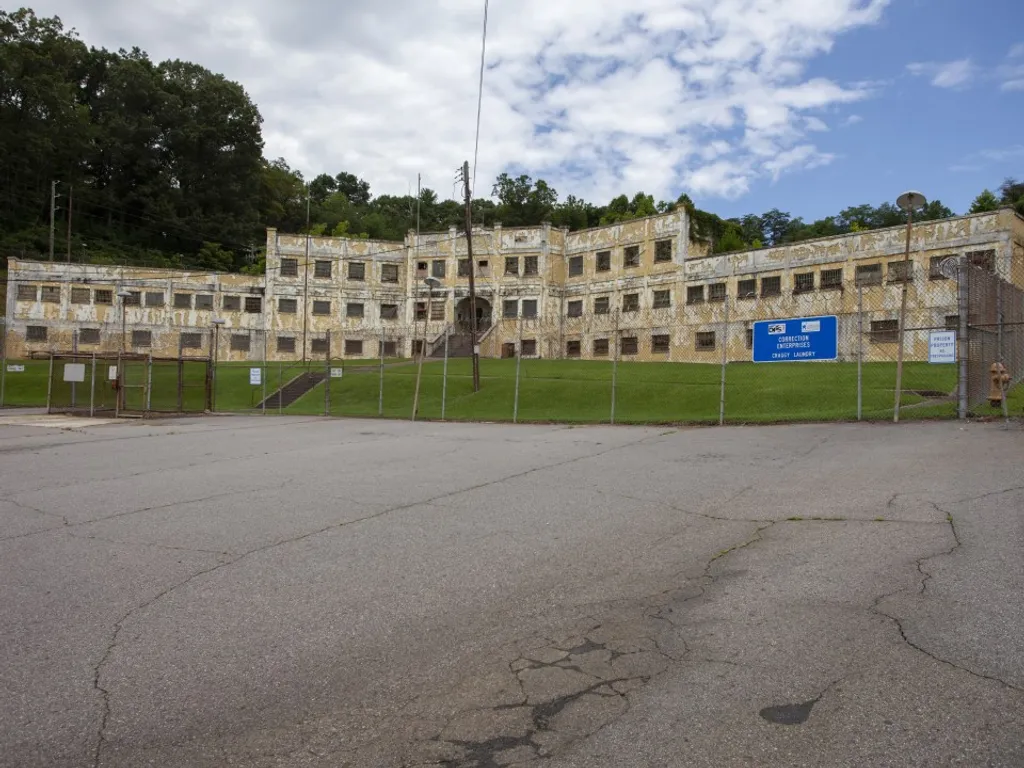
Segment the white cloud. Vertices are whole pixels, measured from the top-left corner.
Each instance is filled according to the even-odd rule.
[[[957,88],[963,86],[973,79],[976,73],[976,67],[969,58],[946,62],[918,62],[907,65],[907,69],[912,75],[929,77],[933,86],[944,88]]]
[[[832,107],[868,98],[870,86],[842,84],[804,74],[813,58],[827,54],[840,34],[878,22],[889,0],[637,0],[625,5],[617,0],[592,0],[584,4],[536,0],[491,4],[477,194],[489,193],[490,181],[509,165],[546,179],[564,196],[570,193],[600,202],[639,189],[666,199],[686,189],[696,194],[736,197],[756,181],[832,161],[806,137],[825,128],[820,115]],[[242,83],[262,110],[267,156],[282,156],[306,173],[350,171],[370,180],[374,193],[405,193],[417,172],[444,197],[448,195],[454,169],[473,154],[482,0],[346,0],[345,4],[316,0],[286,4],[269,0],[227,0],[214,4],[192,0],[91,0],[86,11],[80,0],[36,0],[38,14],[60,14],[88,43],[112,48],[142,46],[156,59],[187,58]]]
[[[863,122],[864,118],[858,114],[850,114],[843,122],[843,126],[851,126]]]
[[[950,170],[956,172],[970,172],[979,171],[993,165],[1005,165],[1006,163],[1024,159],[1024,145],[1019,144],[1006,147],[983,149],[970,154],[958,163],[950,166]]]
[[[1013,91],[1024,90],[1024,79],[1020,79],[1016,80],[1009,80],[1001,84],[1001,90],[1008,91]]]
[[[1013,58],[1024,57],[1024,43],[1019,43],[1012,47],[1008,54],[1008,58]]]

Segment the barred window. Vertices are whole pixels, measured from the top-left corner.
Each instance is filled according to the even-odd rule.
[[[888,269],[887,278],[889,282],[900,282],[912,279],[912,270],[913,262],[903,260],[893,261],[888,263]]]
[[[742,299],[752,299],[756,297],[756,279],[748,279],[744,280],[739,280],[737,287],[737,298]]]
[[[137,291],[129,291],[127,296],[123,297],[123,306],[141,306],[141,293]]]
[[[953,258],[953,256],[942,256],[934,256],[929,258],[929,280],[938,280],[947,279],[941,270],[941,266],[944,260],[948,258]]]
[[[330,278],[332,275],[332,262],[328,260],[316,260],[314,263],[314,278]]]
[[[946,315],[944,319],[945,330],[950,331],[959,331],[959,317],[958,313],[953,315]]]
[[[382,320],[398,320],[398,304],[381,304],[380,309],[380,315]]]
[[[96,328],[83,328],[79,330],[79,344],[95,345],[100,343],[100,329]]]
[[[457,266],[457,273],[458,277],[469,277],[470,273],[470,263],[468,259],[459,259]]]
[[[385,264],[381,266],[381,282],[392,283],[397,283],[399,279],[398,270],[398,265],[392,264]]]
[[[423,339],[414,339],[411,344],[411,353],[413,357],[419,357],[424,349]]]
[[[655,263],[668,262],[672,261],[672,240],[659,240],[655,242],[655,252],[654,259]]]
[[[537,352],[537,343],[535,339],[524,339],[521,343],[521,350],[520,352],[522,356],[536,356]]]
[[[608,296],[596,298],[594,301],[594,310],[595,314],[608,314],[610,310],[610,300]]]
[[[421,278],[426,277],[428,273],[428,261],[419,261],[416,265],[416,277]]]
[[[445,302],[431,302],[430,320],[435,321],[442,321],[446,319]]]
[[[651,344],[652,352],[657,353],[668,353],[670,350],[670,336],[667,334],[654,334],[651,338]]]
[[[898,341],[899,331],[899,320],[882,320],[880,321],[872,321],[870,328],[870,341],[874,343],[894,343]]]
[[[131,336],[131,344],[135,347],[152,347],[152,335],[151,331],[145,330],[133,330]]]
[[[298,260],[293,258],[281,258],[280,263],[280,268],[279,273],[281,277],[297,277],[298,273]]]
[[[566,342],[566,356],[572,358],[579,358],[581,355],[581,342],[578,340],[570,340]]]
[[[989,271],[994,271],[995,267],[995,249],[969,252],[965,254],[969,264],[980,267]]]
[[[161,307],[165,306],[165,296],[163,292],[145,292],[145,307]]]
[[[47,339],[48,329],[44,326],[27,326],[26,331],[26,340],[30,342],[45,342]]]
[[[820,288],[823,290],[830,289],[828,290],[841,289],[843,280],[843,270],[840,268],[834,269],[822,270],[820,277]]]
[[[655,290],[653,293],[653,308],[658,309],[669,308],[671,305],[671,294],[670,290]]]
[[[567,317],[582,317],[583,311],[583,300],[572,300],[567,303]]]
[[[348,280],[365,280],[365,263],[360,261],[353,261],[348,263]]]
[[[638,353],[638,337],[634,336],[628,336],[626,337],[622,337],[620,341],[620,353],[624,355],[634,355]]]
[[[297,299],[293,298],[278,298],[278,312],[282,314],[297,314]]]
[[[361,356],[363,353],[363,341],[356,339],[346,339],[344,343],[344,355]]]
[[[195,310],[212,310],[214,306],[214,298],[212,294],[197,294],[195,297]]]
[[[312,315],[331,315],[331,302],[328,300],[314,300],[312,304]]]
[[[794,287],[793,292],[798,293],[813,292],[815,289],[815,273],[810,272],[808,273],[799,273],[794,276]]]
[[[519,257],[505,257],[504,264],[504,274],[518,276],[519,274]]]
[[[71,303],[76,304],[87,304],[91,303],[91,290],[87,288],[71,287]]]
[[[295,337],[287,336],[277,336],[276,347],[278,353],[294,353],[296,349],[296,342]]]
[[[262,297],[258,296],[246,296],[245,299],[244,308],[246,313],[262,313]]]
[[[522,302],[522,316],[528,318],[533,318],[537,317],[538,303],[536,299],[524,299]]]
[[[503,318],[514,318],[518,317],[518,309],[519,311],[518,300],[504,300],[503,305]]]
[[[17,287],[17,300],[22,301],[27,301],[36,302],[38,295],[38,290],[36,285],[19,284]]]
[[[192,305],[192,294],[186,293],[175,293],[173,296],[173,307],[180,309],[191,309]]]
[[[745,332],[745,345],[747,349],[752,349],[753,345],[753,328],[747,328]]]
[[[433,260],[431,266],[431,273],[434,278],[443,279],[446,273],[446,264],[445,260]]]
[[[624,268],[638,267],[640,263],[640,251],[639,246],[628,246],[624,248],[623,264]]]
[[[427,319],[427,315],[426,302],[420,301],[422,302],[416,302],[415,307],[415,321],[422,321]]]
[[[246,334],[232,334],[230,338],[230,349],[233,351],[250,351],[250,336],[247,332]]]
[[[606,250],[604,251],[600,251],[596,253],[596,272],[603,272],[610,271],[611,267],[611,251]]]
[[[225,295],[222,299],[222,309],[230,311],[237,311],[241,309],[241,298],[238,296]]]
[[[776,296],[781,295],[781,276],[775,276],[771,277],[766,277],[761,279],[761,296],[763,297]]]
[[[703,285],[698,286],[689,286],[687,289],[687,305],[699,304],[704,302],[704,293],[705,289]]]
[[[858,286],[869,286],[880,285],[882,282],[882,264],[869,264],[867,265],[858,265],[856,268],[856,274],[855,281]]]
[[[583,275],[583,256],[571,256],[568,261],[568,273],[570,277],[579,276]]]
[[[538,256],[526,256],[524,259],[524,275],[530,276],[538,274]]]
[[[639,310],[639,294],[635,293],[623,294],[623,312],[635,312]]]
[[[598,357],[604,357],[608,356],[610,347],[609,343],[609,339],[605,338],[600,339],[595,339],[593,342],[593,356]]]
[[[41,301],[45,303],[60,303],[60,286],[47,286],[43,285],[41,289]]]
[[[385,340],[381,342],[380,341],[378,346],[380,355],[384,357],[398,357],[398,342],[393,340]]]
[[[184,332],[179,334],[179,344],[181,349],[201,349],[202,343],[202,337],[200,333],[190,332]]]
[[[695,349],[698,351],[703,351],[714,350],[716,346],[716,331],[705,331],[695,333]]]
[[[725,282],[708,285],[708,302],[725,302],[727,295],[727,290]]]
[[[94,303],[100,305],[113,305],[113,291],[109,289],[97,289],[94,293]]]
[[[311,352],[316,353],[325,354],[329,352],[329,342],[328,338],[313,338],[311,341]]]
[[[350,302],[346,304],[346,317],[351,318],[364,318],[364,303],[356,303]]]

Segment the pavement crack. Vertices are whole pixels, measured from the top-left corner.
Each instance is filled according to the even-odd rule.
[[[764,523],[773,522],[767,519],[733,518],[685,509],[663,500],[642,498],[616,492],[608,491],[604,491],[606,495],[637,502],[654,504],[683,514],[717,521],[732,522]],[[726,506],[735,496],[725,501],[721,506]]]
[[[951,503],[955,506],[988,498],[1024,490],[1024,486],[1014,486],[1002,489],[960,499]]]
[[[163,550],[210,554],[221,556],[238,557],[237,553],[227,551],[167,545],[147,542],[133,542],[113,539],[95,535],[77,535],[69,531],[67,535],[73,538],[84,540],[94,540],[127,547],[149,547]]]

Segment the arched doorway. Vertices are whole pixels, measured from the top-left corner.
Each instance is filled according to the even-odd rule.
[[[491,304],[487,299],[477,296],[475,300],[477,324],[478,331],[482,331],[488,328],[492,322],[492,308]],[[455,311],[456,322],[460,325],[468,329],[470,326],[471,315],[470,308],[470,299],[467,297],[462,299],[456,304]]]

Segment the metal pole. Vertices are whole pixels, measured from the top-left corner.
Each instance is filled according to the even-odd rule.
[[[726,379],[726,372],[728,360],[729,326],[729,313],[728,298],[725,299],[724,306],[724,315],[721,370],[720,395],[719,425],[724,425],[725,421]]]
[[[149,353],[147,360],[146,396],[145,399],[145,410],[147,415],[151,409],[152,372],[152,353]]]
[[[331,376],[331,332],[326,330],[327,338],[326,371],[325,390],[325,416],[330,416],[330,398]]]
[[[378,407],[378,416],[383,416],[384,375],[385,343],[385,335],[383,325],[380,332],[379,349],[379,384]]]
[[[958,354],[958,418],[964,420],[968,417],[968,370],[969,336],[968,314],[969,304],[969,276],[966,258],[962,257],[959,261],[957,272],[958,282],[958,304],[959,326],[957,350]]]
[[[77,396],[76,383],[71,381],[71,404],[72,408],[77,407]],[[78,337],[79,333],[77,329],[74,329],[72,336],[72,350],[73,354],[77,354],[78,348]],[[74,357],[75,362],[77,363],[77,357]]]
[[[281,415],[283,411],[283,403],[282,405],[283,396],[282,392],[283,386],[283,361],[279,361],[279,384],[277,389],[278,395],[278,415]]]
[[[267,365],[267,334],[265,330],[263,332],[263,368],[261,378],[261,388],[262,396],[261,405],[262,415],[266,416],[266,393]]]
[[[894,423],[898,423],[899,419],[902,390],[902,383],[905,337],[905,326],[909,284],[911,276],[910,257],[910,251],[913,216],[913,209],[908,206],[908,217],[907,222],[905,256],[903,264],[901,303],[900,314],[898,324],[898,353],[896,379],[896,386],[893,419]]]
[[[863,299],[863,285],[858,284],[858,342],[857,365],[857,421],[862,420],[863,410]]]
[[[47,413],[50,412],[52,388],[53,370],[53,364],[54,364],[52,351],[50,354],[47,393],[46,408],[47,406]]]
[[[123,388],[122,363],[122,352],[119,350],[117,360],[117,375],[115,381],[117,385],[115,401],[115,418],[118,418],[121,406],[121,400]]]
[[[6,339],[7,333],[6,322],[0,322],[0,352],[0,408],[4,407],[5,399],[5,386],[7,362],[6,349]]]
[[[442,389],[441,418],[442,422],[446,417],[446,400],[447,378],[448,367],[449,347],[449,330],[446,326],[445,330],[444,355]]]
[[[414,392],[414,399],[411,420],[415,421],[417,416],[423,365],[426,349],[428,331],[427,326],[429,320],[431,309],[433,286],[428,286],[428,294],[423,334],[420,351],[417,374]]]
[[[67,263],[71,264],[71,256],[72,248],[71,244],[72,226],[72,200],[73,186],[69,185],[67,219],[67,232],[66,255]]]
[[[472,245],[471,194],[468,160],[463,165],[463,173],[465,197],[465,221],[467,244],[467,253],[469,269],[469,286],[471,339],[472,345],[472,367],[474,392],[479,392],[480,386],[478,329],[476,313],[475,268]]]
[[[214,327],[213,340],[211,380],[211,394],[210,398],[211,404],[211,412],[216,412],[216,380],[219,344],[219,326],[215,324]]]
[[[90,389],[90,417],[94,416],[95,392],[96,362],[96,353],[93,351],[92,356]]]
[[[307,184],[306,230],[304,266],[303,321],[302,346],[303,344],[302,361],[306,363],[307,357],[307,337],[309,310],[308,282],[309,266],[310,236],[310,191],[309,184]]]
[[[615,326],[612,341],[614,346],[613,355],[613,367],[612,372],[611,395],[610,423],[615,424],[616,389],[617,377],[617,365],[619,354],[619,341],[618,337],[619,327],[619,319],[618,310],[616,310],[615,317]]]
[[[57,181],[51,181],[50,229],[49,230],[49,260],[51,263],[54,259],[54,238],[55,220],[56,198],[56,191]]]
[[[998,322],[997,329],[998,360],[1002,367],[1000,373],[1005,369],[1004,346],[1004,311],[1003,302],[1002,279],[997,276],[996,282]],[[1001,404],[1006,427],[1008,430],[1010,426],[1008,404],[1008,387],[1001,384],[1002,395]]]
[[[517,423],[518,419],[519,390],[520,380],[520,371],[522,355],[522,318],[520,314],[518,318],[518,335],[516,361],[516,370],[514,396],[514,402],[513,423]]]

